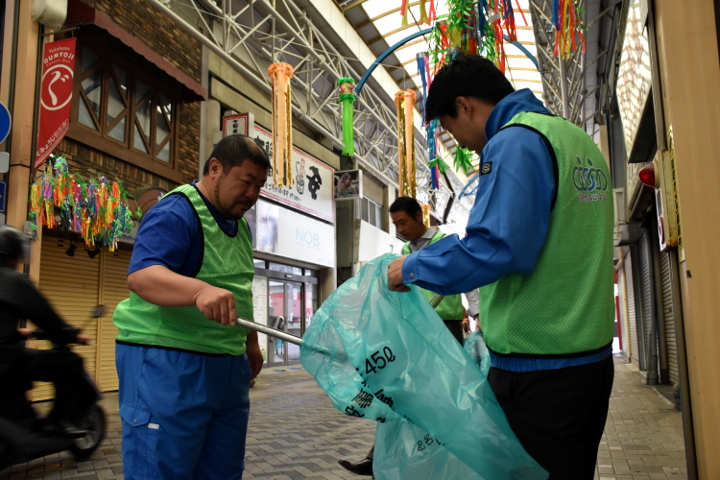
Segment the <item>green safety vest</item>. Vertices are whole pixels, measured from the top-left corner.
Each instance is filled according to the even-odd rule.
[[[516,115],[503,128],[516,125],[532,130],[545,137],[557,162],[557,194],[544,246],[533,271],[529,275],[515,274],[505,275],[496,282],[481,288],[481,310],[482,328],[488,347],[496,353],[554,355],[573,354],[592,351],[606,346],[612,341],[614,316],[613,287],[613,202],[609,171],[605,159],[591,138],[580,128],[559,117],[524,112]]]
[[[442,320],[463,320],[464,316],[464,308],[462,304],[461,295],[449,295],[444,297],[442,301],[435,310]],[[444,233],[437,231],[428,244],[432,244],[444,237]],[[420,288],[423,295],[429,302],[435,295],[433,292]],[[410,247],[410,242],[408,242],[403,246],[402,253],[404,255],[412,254]]]
[[[196,306],[176,307],[159,306],[146,301],[131,291],[130,298],[119,303],[113,315],[113,322],[118,327],[117,341],[134,344],[155,346],[213,354],[242,355],[246,349],[245,341],[250,330],[237,326],[224,326],[208,319]],[[233,236],[227,235],[219,226],[196,187],[192,185],[183,185],[166,195],[182,195],[190,201],[198,217],[202,229],[203,245],[203,260],[196,278],[216,287],[231,291],[235,297],[237,316],[253,320],[252,292],[251,288],[254,275],[253,254],[250,233],[245,219],[238,220],[237,234]]]

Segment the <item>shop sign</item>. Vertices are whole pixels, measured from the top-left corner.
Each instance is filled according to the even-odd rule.
[[[45,44],[44,48],[40,98],[40,114],[38,134],[37,150],[34,165],[35,170],[42,165],[64,137],[69,127],[70,119],[74,72],[76,39],[74,37]]]
[[[312,264],[328,267],[335,267],[335,231],[334,226],[272,203],[260,199],[253,209],[245,214],[253,234],[253,243],[256,250],[277,255]]]
[[[648,36],[640,0],[635,0],[629,10],[616,86],[616,95],[624,131],[627,155],[630,154],[648,98],[652,81]]]
[[[250,127],[254,124],[253,114],[249,113],[240,113],[242,114],[228,115],[223,118],[223,137],[233,134],[240,134],[248,136],[248,132],[250,131]]]
[[[334,170],[325,164],[299,149],[294,147],[292,155],[295,183],[289,187],[274,187],[272,181],[272,175],[268,176],[268,180],[261,192],[262,196],[292,207],[324,220],[335,223],[334,194]],[[271,132],[255,124],[252,137],[264,147],[269,156],[272,156],[272,139]]]
[[[334,173],[335,187],[335,200],[361,199],[363,197],[362,170],[350,170],[348,171],[337,171]]]
[[[256,277],[253,278],[252,287],[253,311],[253,322],[263,325],[267,325],[268,321],[268,279],[265,277]],[[268,363],[267,338],[265,333],[257,332],[258,341],[263,357],[263,362]]]

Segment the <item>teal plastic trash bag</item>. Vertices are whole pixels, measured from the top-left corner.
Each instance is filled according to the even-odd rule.
[[[372,261],[331,295],[317,312],[301,343],[301,363],[331,399],[335,407],[348,415],[378,421],[373,465],[375,478],[381,480],[465,479],[470,480],[544,480],[549,476],[524,450],[513,433],[486,379],[489,362],[486,351],[472,345],[473,357],[461,347],[416,287],[407,293],[391,292],[387,286],[387,267],[398,255],[387,254]],[[477,361],[485,361],[482,370]]]

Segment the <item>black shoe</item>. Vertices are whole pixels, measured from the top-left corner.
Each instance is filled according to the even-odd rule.
[[[372,458],[365,458],[359,462],[355,463],[342,459],[337,462],[345,469],[357,475],[369,476],[373,476],[373,462]]]

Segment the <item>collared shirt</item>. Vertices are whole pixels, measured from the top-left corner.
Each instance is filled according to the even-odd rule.
[[[437,229],[434,227],[429,227],[423,235],[418,239],[414,242],[411,241],[409,247],[412,253],[419,251],[428,246],[433,237],[437,233]]]

